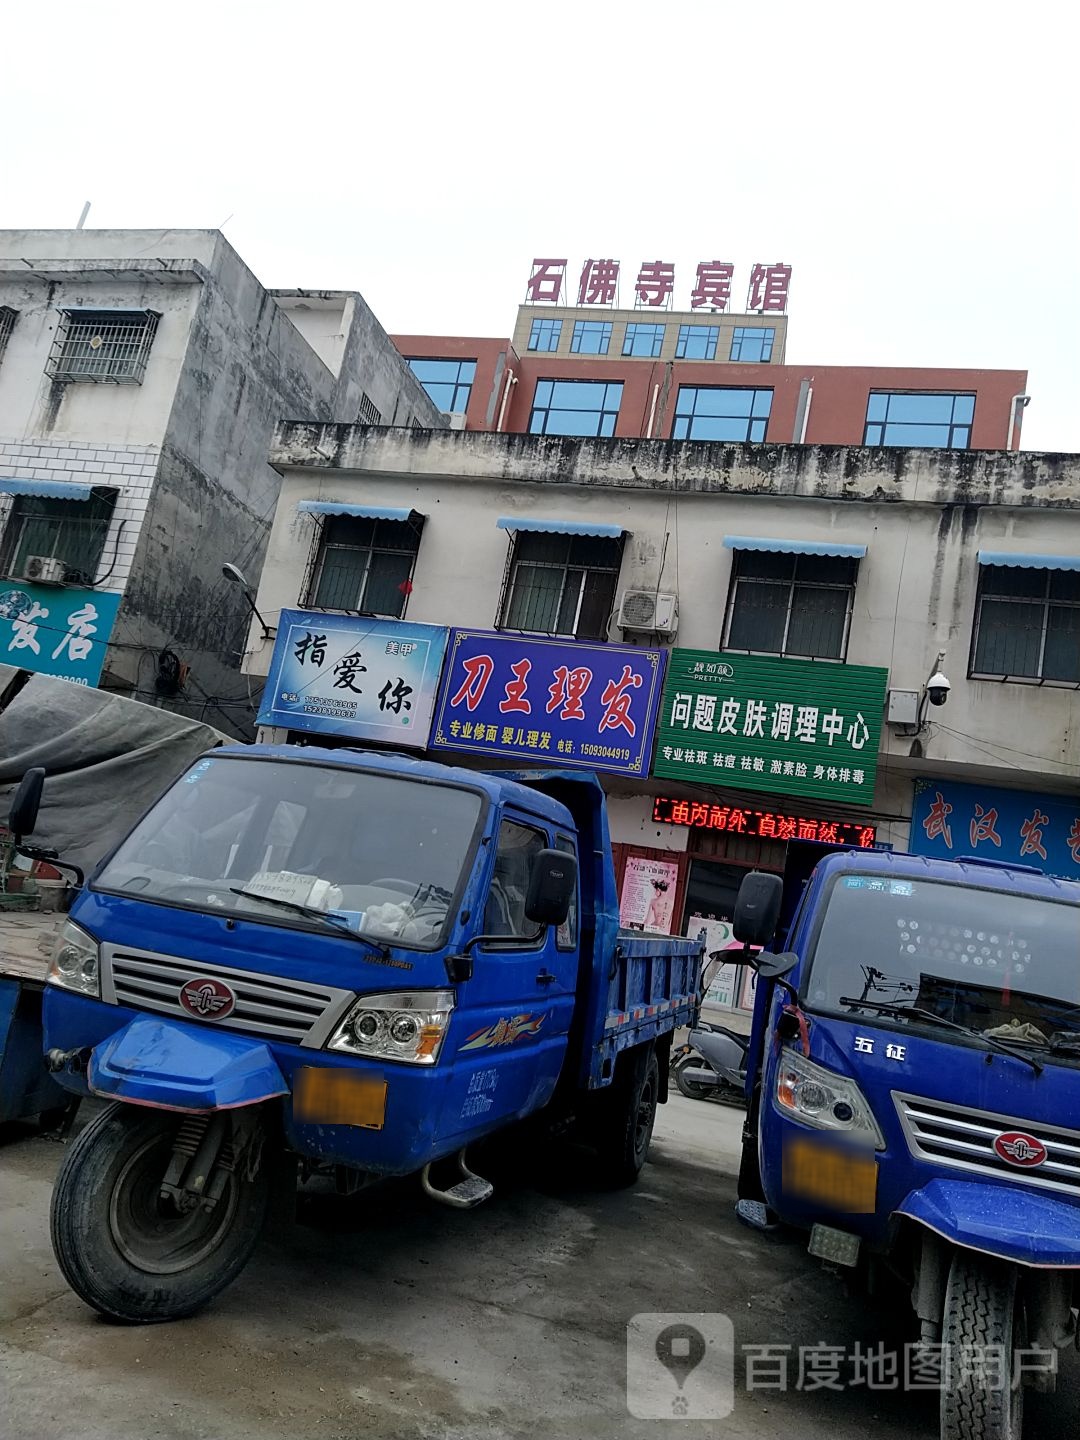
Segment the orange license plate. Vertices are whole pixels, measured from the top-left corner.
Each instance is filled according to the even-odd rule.
[[[387,1087],[386,1081],[334,1068],[306,1067],[297,1071],[294,1079],[293,1108],[295,1119],[307,1123],[352,1125],[367,1128],[382,1129],[385,1118]]]
[[[813,1140],[802,1137],[791,1137],[785,1141],[783,1155],[783,1185],[785,1193],[797,1200],[821,1205],[832,1210],[853,1214],[872,1214],[876,1207],[877,1164],[873,1157],[824,1140]]]

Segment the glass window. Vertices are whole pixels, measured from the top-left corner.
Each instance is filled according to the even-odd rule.
[[[361,915],[360,932],[424,949],[439,943],[449,924],[483,804],[481,796],[469,789],[419,782],[348,767],[208,756],[166,793],[114,855],[95,883],[95,888],[148,900],[279,923],[327,930],[327,921],[294,915],[265,899],[236,896],[232,888],[258,890],[306,903],[302,880],[325,881],[339,892],[329,897],[333,908]]]
[[[607,355],[608,352],[613,324],[607,322],[575,321],[571,344],[571,353]]]
[[[528,344],[528,350],[539,352],[554,352],[558,350],[561,337],[562,319],[533,319]]]
[[[578,892],[575,888],[575,893],[569,909],[566,920],[557,930],[557,944],[559,949],[573,949],[577,943],[578,921]],[[577,854],[575,841],[566,836],[556,835],[555,848],[560,851],[576,858]]]
[[[306,604],[321,609],[354,611],[400,618],[404,611],[420,540],[420,521],[377,520],[348,516],[328,516],[321,531],[311,595]]]
[[[500,827],[490,890],[485,912],[484,934],[536,940],[544,929],[526,920],[525,907],[533,858],[547,843],[543,832],[505,819]]]
[[[974,394],[918,392],[870,392],[868,403],[863,443],[868,446],[902,446],[969,449],[975,401]]]
[[[502,624],[502,628],[606,640],[621,562],[622,538],[523,533],[514,538]]]
[[[68,382],[141,383],[160,317],[157,312],[146,310],[130,311],[108,310],[100,311],[71,309],[61,311],[61,319],[45,371],[52,378]]]
[[[456,360],[413,357],[408,359],[408,363],[430,398],[440,411],[447,413],[464,413],[468,406],[477,363],[475,359]]]
[[[665,325],[635,323],[626,324],[622,355],[629,356],[656,358],[661,354],[665,331]]]
[[[857,574],[857,561],[851,558],[810,556],[740,550],[734,552],[734,575],[724,640],[724,649],[797,657],[838,660],[844,658]]]
[[[765,440],[773,393],[771,389],[746,389],[716,386],[702,387],[679,386],[672,437],[675,441],[686,439],[737,442],[761,442]]]
[[[1008,679],[1080,682],[1080,572],[983,565],[977,604],[972,674]]]
[[[688,324],[680,325],[676,349],[676,359],[696,359],[711,360],[715,359],[719,331],[719,327]]]
[[[528,433],[594,437],[613,436],[623,391],[623,382],[542,379],[537,382]]]
[[[734,362],[751,363],[771,361],[775,335],[775,327],[736,327],[733,332],[730,354],[730,360]]]
[[[59,559],[64,565],[66,582],[90,587],[96,579],[118,492],[113,488],[94,492],[88,501],[75,501],[51,497],[13,496],[0,552],[0,573],[15,579],[24,578],[29,557],[38,556]]]

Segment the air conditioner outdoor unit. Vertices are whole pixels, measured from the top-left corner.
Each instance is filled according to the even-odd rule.
[[[657,592],[642,590],[627,590],[623,595],[618,614],[617,623],[622,630],[648,632],[662,634],[673,634],[678,628],[678,595],[673,592]]]
[[[22,579],[43,584],[64,584],[66,567],[62,560],[49,556],[31,555],[26,558]]]

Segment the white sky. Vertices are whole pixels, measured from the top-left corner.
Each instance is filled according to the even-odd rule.
[[[533,255],[621,258],[625,304],[640,259],[676,261],[676,303],[685,303],[698,259],[732,259],[741,303],[753,260],[783,260],[793,266],[788,359],[799,363],[949,365],[1030,370],[1023,448],[1079,451],[1080,307],[1074,53],[1064,4],[910,0],[905,4],[697,0],[556,0],[523,4],[508,0],[311,0],[293,4],[192,0],[182,5],[59,0],[46,7],[6,7],[0,227],[72,226],[90,198],[90,227],[220,226],[265,285],[360,289],[389,331],[509,336]]]

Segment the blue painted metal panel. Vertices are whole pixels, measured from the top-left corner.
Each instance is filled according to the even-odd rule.
[[[723,544],[727,549],[816,556],[863,558],[867,550],[866,545],[810,540],[793,540],[729,535],[724,537]]]
[[[1021,552],[1002,552],[987,550],[978,550],[978,560],[981,565],[996,566],[1011,568],[1030,568],[1075,571],[1080,569],[1080,556],[1068,556],[1041,554],[1029,554]]]
[[[500,517],[496,523],[498,528],[508,531],[546,533],[613,538],[621,536],[625,531],[622,526],[586,521],[580,521],[536,519],[521,517]]]
[[[56,498],[77,501],[88,501],[91,497],[93,488],[89,485],[33,479],[21,479],[0,476],[0,494],[18,495],[49,498]]]
[[[296,508],[299,513],[318,515],[345,515],[354,517],[400,521],[408,521],[414,512],[407,508],[352,504],[334,501],[319,501],[305,500],[299,502]]]

